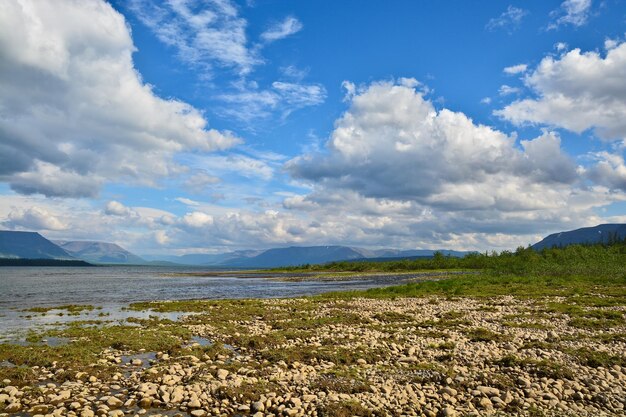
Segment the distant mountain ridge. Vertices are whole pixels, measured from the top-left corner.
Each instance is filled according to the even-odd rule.
[[[92,263],[107,264],[130,264],[139,265],[148,263],[145,260],[114,243],[95,241],[52,241],[57,245],[76,258]]]
[[[252,257],[261,254],[264,250],[242,250],[216,254],[206,254],[200,253],[177,256],[173,255],[142,255],[143,258],[149,261],[163,261],[177,264],[190,265],[204,266],[221,265],[226,264],[229,260],[243,258]]]
[[[626,239],[626,224],[602,224],[597,226],[582,228],[570,231],[562,232],[551,234],[531,247],[536,250],[541,250],[545,248],[562,247],[574,244],[584,244],[609,243],[617,239],[623,240]]]
[[[34,232],[12,231],[0,231],[0,258],[17,259],[46,259],[69,260],[76,260],[76,258],[38,233]]]
[[[315,264],[339,261],[360,260],[388,258],[401,258],[432,257],[437,250],[400,250],[390,249],[372,250],[353,247],[333,245],[325,246],[311,246],[305,247],[295,246],[262,250],[248,250],[216,254],[191,254],[180,256],[144,256],[145,259],[154,261],[158,260],[190,265],[226,268],[268,268],[286,266],[294,266],[306,264]],[[443,255],[462,257],[468,252],[445,250],[439,250]]]

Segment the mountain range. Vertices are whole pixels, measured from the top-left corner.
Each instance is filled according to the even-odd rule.
[[[305,247],[297,246],[259,250],[245,250],[216,254],[190,254],[179,256],[138,256],[113,243],[90,241],[51,241],[34,232],[10,231],[0,231],[0,259],[35,259],[80,260],[97,264],[170,265],[174,264],[202,266],[216,268],[265,268],[325,263],[337,261],[358,260],[377,260],[408,258],[432,257],[437,250],[402,250],[388,249],[373,250],[344,246],[315,246]],[[604,224],[596,226],[552,234],[532,246],[536,250],[554,247],[561,247],[573,244],[608,243],[618,240],[626,240],[626,224]],[[461,257],[469,252],[446,250],[437,251],[447,256]]]
[[[626,224],[603,224],[593,227],[589,227],[568,231],[551,234],[536,244],[532,245],[533,249],[538,250],[555,247],[562,247],[573,244],[611,243],[613,241],[626,239]]]
[[[147,262],[140,257],[128,251],[116,244],[112,243],[92,241],[55,241],[53,243],[60,247],[75,258],[83,260],[87,262],[101,264],[144,264]]]
[[[46,239],[38,233],[34,232],[10,231],[0,231],[0,258],[19,259],[52,259],[71,260],[75,258],[57,245]]]

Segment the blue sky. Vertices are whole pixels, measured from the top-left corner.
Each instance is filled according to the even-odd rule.
[[[36,230],[49,237],[115,241],[141,254],[211,252],[292,245],[343,244],[368,247],[479,249],[503,249],[531,243],[553,231],[626,220],[624,147],[626,142],[626,4],[618,0],[521,1],[398,1],[384,4],[373,1],[314,2],[294,1],[173,0],[161,2],[92,0],[80,3],[59,0],[57,8],[35,2],[24,8],[11,0],[0,8],[0,166],[0,222],[5,229]]]

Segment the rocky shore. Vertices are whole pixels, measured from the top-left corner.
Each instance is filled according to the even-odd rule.
[[[0,416],[83,416],[196,416],[422,416],[437,417],[472,416],[623,416],[626,412],[626,330],[624,305],[590,306],[556,298],[527,299],[500,297],[490,299],[424,297],[416,298],[316,298],[184,303],[158,303],[138,307],[195,312],[175,324],[190,334],[208,339],[212,344],[189,343],[189,337],[180,335],[180,348],[156,352],[128,350],[122,342],[102,349],[88,366],[73,367],[70,360],[63,365],[57,361],[29,368],[30,379],[5,379],[0,382]],[[156,332],[173,324],[155,320],[138,324],[147,332]],[[78,348],[90,337],[73,337],[71,344]]]

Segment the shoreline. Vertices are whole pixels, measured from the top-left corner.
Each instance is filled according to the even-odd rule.
[[[163,276],[174,277],[209,277],[222,278],[220,277],[246,279],[253,278],[266,279],[271,281],[286,282],[334,282],[358,280],[384,280],[396,285],[408,282],[414,282],[419,280],[419,278],[440,277],[444,278],[457,275],[472,275],[481,273],[477,270],[462,270],[450,269],[445,270],[402,271],[396,272],[328,272],[324,271],[312,272],[266,271],[208,271],[171,273],[163,274]]]

